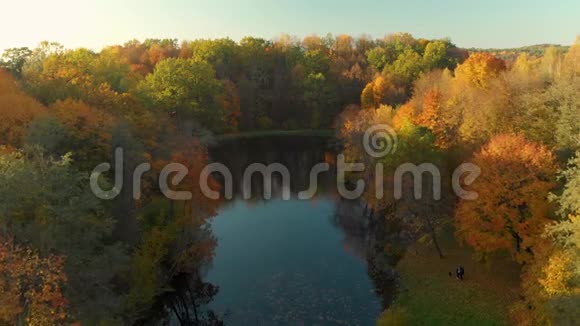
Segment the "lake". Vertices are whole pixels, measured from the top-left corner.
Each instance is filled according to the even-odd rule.
[[[217,241],[215,256],[204,276],[204,281],[219,287],[219,291],[207,307],[224,317],[225,325],[372,325],[392,297],[394,285],[392,281],[382,279],[374,266],[368,265],[373,256],[373,232],[359,202],[341,200],[334,191],[336,180],[333,171],[320,174],[318,192],[311,200],[299,200],[296,196],[297,191],[308,189],[310,168],[334,154],[336,147],[331,139],[324,137],[304,137],[293,136],[224,141],[210,150],[213,162],[221,162],[231,170],[234,181],[234,198],[224,202],[211,222],[211,229]],[[261,177],[252,178],[252,198],[248,200],[241,199],[241,181],[244,169],[250,164],[257,162],[267,164],[276,162],[284,164],[290,171],[291,200],[284,200],[279,196],[284,187],[280,175],[273,174],[273,198],[268,200],[261,199],[263,186]]]

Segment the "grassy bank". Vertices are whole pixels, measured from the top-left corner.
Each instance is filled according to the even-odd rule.
[[[440,259],[433,248],[428,248],[419,244],[412,246],[397,266],[402,278],[398,296],[393,306],[383,313],[378,322],[379,326],[388,325],[509,325],[508,315],[509,307],[517,298],[519,279],[519,266],[506,257],[497,257],[485,264],[475,261],[469,248],[460,246],[454,239],[451,230],[441,235],[441,246],[446,258]],[[460,281],[454,277],[449,277],[448,273],[461,264],[465,269],[465,281]]]
[[[265,130],[242,132],[237,133],[225,134],[215,136],[215,138],[218,142],[232,140],[254,138],[262,137],[279,136],[301,136],[324,137],[329,137],[334,136],[336,131],[333,129],[303,129],[299,130]]]

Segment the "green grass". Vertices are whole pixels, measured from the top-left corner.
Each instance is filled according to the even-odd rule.
[[[335,135],[335,130],[331,129],[303,129],[299,130],[264,130],[244,132],[235,133],[218,135],[215,137],[217,141],[222,141],[252,138],[275,136],[301,136],[324,137],[331,137]]]
[[[379,318],[378,325],[509,325],[508,315],[510,306],[516,301],[519,282],[519,266],[506,257],[497,257],[485,264],[475,261],[472,253],[468,248],[459,246],[453,238],[451,230],[442,235],[441,241],[445,258],[440,259],[433,248],[427,248],[421,245],[413,245],[397,266],[401,276],[401,286],[394,304]],[[466,272],[464,282],[448,276],[448,271],[453,271],[459,265],[464,266]]]

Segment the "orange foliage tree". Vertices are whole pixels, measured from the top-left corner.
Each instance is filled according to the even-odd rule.
[[[485,254],[500,250],[509,250],[518,262],[526,262],[532,258],[532,251],[536,240],[540,238],[548,219],[549,204],[547,198],[549,191],[553,188],[556,168],[554,155],[544,146],[527,141],[523,136],[506,134],[493,137],[473,158],[472,162],[482,168],[482,173],[470,187],[479,194],[477,200],[463,200],[459,202],[455,217],[458,238],[472,247],[480,254]]]
[[[44,259],[31,249],[27,247],[15,244],[12,239],[1,239],[0,244],[0,321],[10,324],[18,324],[24,320],[31,325],[52,325],[64,322],[67,317],[67,309],[68,303],[63,295],[61,287],[67,279],[64,273],[64,257],[50,255]]]
[[[84,161],[84,162],[105,157],[109,154],[110,150],[111,130],[114,122],[111,116],[80,101],[69,99],[55,102],[50,108],[51,113],[61,122],[66,129],[68,137],[67,142],[68,150],[73,152],[76,160]]]
[[[401,128],[404,124],[415,121],[417,113],[415,112],[417,111],[415,105],[410,101],[409,101],[398,108],[395,112],[392,122],[393,126],[397,129]]]
[[[404,89],[396,85],[389,76],[379,76],[372,81],[368,83],[361,93],[361,108],[376,108],[383,104],[392,104],[399,103],[404,96]]]
[[[17,83],[9,73],[0,69],[0,114],[2,118],[0,120],[0,145],[9,145],[13,147],[20,147],[29,125],[32,120],[37,117],[46,114],[47,111],[45,107],[34,99],[24,94],[20,89]]]
[[[192,138],[177,145],[179,149],[172,152],[171,161],[180,163],[187,167],[188,171],[188,176],[180,183],[179,188],[191,192],[192,196],[191,200],[186,202],[186,219],[203,219],[207,217],[215,215],[217,206],[217,202],[206,197],[202,191],[200,185],[200,175],[202,170],[209,163],[209,155],[206,147],[201,144],[198,139]],[[219,186],[211,176],[207,181],[209,186],[213,189],[219,190]]]
[[[448,148],[453,142],[455,138],[455,125],[446,117],[446,113],[443,109],[442,96],[441,92],[433,88],[426,93],[423,99],[423,109],[420,115],[414,119],[415,123],[430,129],[436,137],[436,145],[441,148]]]
[[[224,111],[225,117],[224,116],[226,127],[230,132],[234,132],[238,131],[239,119],[241,115],[240,106],[240,99],[239,92],[235,84],[229,80],[223,81],[224,90],[224,94],[220,96],[221,104]]]

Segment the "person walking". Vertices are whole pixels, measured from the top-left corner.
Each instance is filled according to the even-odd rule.
[[[464,279],[464,275],[465,271],[463,267],[463,266],[460,265],[458,269],[458,276],[460,280],[463,280]]]

